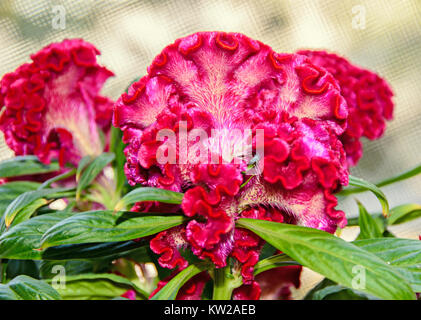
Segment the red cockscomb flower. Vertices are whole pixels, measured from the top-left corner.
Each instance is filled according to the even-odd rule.
[[[47,163],[53,158],[59,159],[61,166],[68,162],[75,164],[85,155],[98,155],[103,151],[104,147],[101,142],[99,130],[108,130],[111,123],[113,101],[98,94],[105,81],[113,74],[107,69],[99,65],[95,59],[99,52],[94,46],[80,39],[74,39],[51,44],[31,56],[32,62],[24,64],[11,73],[5,74],[0,83],[0,106],[2,110],[0,121],[0,128],[4,133],[7,145],[18,155],[25,155],[32,154],[38,156],[42,162]]]
[[[302,55],[276,53],[268,46],[238,33],[202,32],[180,39],[163,50],[148,69],[148,75],[136,82],[117,101],[113,118],[114,125],[123,130],[127,161],[125,169],[130,185],[139,184],[185,192],[181,207],[173,207],[192,219],[186,225],[161,232],[151,242],[151,249],[160,256],[160,265],[170,268],[183,268],[188,264],[177,250],[188,247],[201,259],[209,259],[218,267],[226,266],[228,256],[240,261],[243,279],[246,284],[253,284],[253,266],[257,261],[263,241],[251,232],[234,227],[236,218],[245,217],[298,224],[332,232],[347,223],[344,213],[334,209],[337,203],[334,193],[340,186],[348,184],[348,169],[344,150],[339,138],[345,130],[348,111],[338,83],[331,74]],[[256,152],[258,148],[257,133],[264,131],[264,155],[258,162],[258,166],[263,165],[263,172],[253,175],[245,172],[250,161],[245,151],[237,148],[246,138],[237,132],[252,132],[251,151]],[[173,147],[177,163],[162,163],[159,155],[164,145]],[[174,132],[174,137],[158,138],[163,129]],[[181,144],[184,138],[190,151],[187,157]],[[223,148],[227,145],[233,147],[227,158]],[[206,138],[197,142],[198,131],[205,133]],[[208,152],[203,159],[200,151],[203,146]],[[215,164],[209,159],[225,159]],[[185,135],[193,135],[193,139],[187,139]],[[218,130],[217,138],[213,133]]]
[[[348,126],[341,138],[350,165],[356,165],[362,156],[362,145],[359,139],[363,136],[371,140],[378,139],[383,135],[386,124],[386,120],[391,120],[393,116],[393,109],[394,105],[392,99],[393,93],[388,83],[383,79],[373,72],[356,66],[352,64],[346,59],[335,54],[319,51],[304,50],[296,53],[302,54],[310,58],[313,63],[328,70],[335,78],[338,82],[341,88],[341,94],[346,99],[349,109]]]

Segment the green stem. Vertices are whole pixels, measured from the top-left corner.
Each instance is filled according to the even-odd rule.
[[[261,260],[255,265],[254,270],[254,274],[255,276],[265,271],[282,266],[300,265],[300,264],[285,254],[281,253],[281,254],[274,255],[265,259]]]
[[[241,276],[237,277],[230,273],[230,267],[226,265],[226,267],[218,269],[214,269],[214,283],[213,300],[231,300],[233,290],[238,287],[242,284],[242,280]]]

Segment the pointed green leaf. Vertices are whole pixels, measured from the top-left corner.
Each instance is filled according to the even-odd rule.
[[[297,265],[301,265],[300,264],[289,257],[285,254],[281,253],[267,258],[259,261],[255,266],[254,269],[254,274],[255,276],[265,271],[275,268],[283,266]]]
[[[29,219],[38,209],[48,204],[48,200],[47,200],[43,198],[39,198],[41,199],[37,199],[22,209],[21,209],[19,213],[8,227],[10,228],[10,227],[18,224]],[[1,232],[5,231],[4,230],[5,225],[3,223],[1,226]]]
[[[42,252],[42,258],[45,260],[70,260],[74,259],[79,260],[90,259],[114,259],[132,254],[142,254],[148,262],[153,260],[149,257],[148,246],[144,241],[124,241],[122,242],[89,243],[62,245],[48,248]]]
[[[66,277],[86,273],[94,273],[95,267],[95,262],[91,261],[73,260],[60,261],[52,260],[43,260],[39,262],[39,274],[42,279],[51,279],[56,277],[60,273],[60,269],[64,271]],[[101,261],[104,268],[104,273],[111,267],[105,262]]]
[[[26,175],[32,175],[36,174],[47,173],[60,170],[59,163],[53,162],[48,165],[44,164],[35,156],[29,155],[31,156],[20,156],[5,160],[0,163],[0,178],[10,177],[14,177]]]
[[[358,270],[365,269],[365,288],[360,291],[385,299],[414,299],[415,296],[409,285],[402,276],[382,260],[373,254],[328,233],[320,230],[299,226],[261,220],[240,218],[236,225],[250,230],[301,264],[313,270],[342,285],[352,288],[353,280],[356,276],[354,267],[358,266]]]
[[[128,206],[137,202],[148,201],[156,201],[173,204],[181,204],[184,194],[182,193],[172,191],[158,188],[148,187],[141,187],[131,191],[127,194],[119,201],[115,207],[115,211],[128,207]]]
[[[389,210],[389,216],[386,220],[381,213],[370,214],[376,221],[378,223],[382,221],[388,225],[395,225],[408,222],[417,219],[421,217],[421,205],[414,203],[408,203],[410,204],[405,204],[397,206]],[[349,218],[348,220],[347,227],[352,226],[359,226],[359,221],[358,223],[359,217]]]
[[[80,177],[76,191],[76,197],[79,198],[81,191],[90,185],[94,180],[110,162],[114,160],[115,156],[114,153],[102,153],[90,163],[82,173]]]
[[[115,212],[108,210],[104,211],[91,211],[78,213],[60,222],[47,230],[42,239],[42,248],[67,244],[107,242],[113,242],[130,240],[147,236],[154,234],[181,224],[185,221],[185,216],[165,215],[159,215],[131,212]]]
[[[68,193],[74,190],[71,188],[56,188],[54,189],[44,189],[26,192],[17,197],[7,208],[4,214],[4,222],[7,228],[9,227],[14,219],[19,213],[22,209],[26,207],[32,203],[36,200],[41,198],[56,199],[66,196]]]
[[[303,300],[373,300],[377,300],[377,298],[349,288],[337,284],[329,279],[325,278],[311,290],[307,294]]]
[[[390,178],[388,178],[376,184],[378,187],[382,187],[400,181],[413,177],[421,173],[421,165],[420,165],[416,167],[398,175]]]
[[[126,178],[124,170],[124,166],[126,159],[124,153],[125,144],[123,142],[122,137],[123,139],[123,134],[121,130],[113,126],[111,127],[110,150],[112,153],[113,151],[115,155],[115,159],[112,164],[115,172],[116,188],[117,193],[120,194],[126,181]]]
[[[0,185],[0,218],[3,218],[4,213],[7,208],[13,200],[21,194],[28,191],[32,191],[38,188],[40,184],[35,182],[23,181],[17,181],[15,182],[10,182]]]
[[[6,273],[6,279],[10,280],[20,275],[26,275],[35,279],[39,279],[39,274],[38,261],[30,260],[8,260],[7,262]]]
[[[60,300],[61,298],[58,292],[49,285],[43,281],[34,279],[24,275],[22,275],[15,278],[5,285],[0,283],[0,300]]]
[[[375,218],[370,215],[362,204],[362,203],[357,200],[357,204],[359,208],[359,217],[360,235],[359,233],[358,239],[363,239],[378,238],[382,237],[382,235],[384,231],[384,226],[382,229],[380,225],[380,224],[376,222]]]
[[[396,268],[397,271],[402,274],[411,285],[415,292],[421,292],[421,241],[409,239],[391,238],[379,238],[375,239],[359,240],[352,242],[357,246],[378,256],[388,264]]]
[[[85,156],[79,161],[78,166],[76,172],[76,182],[79,182],[82,171],[92,162],[94,158],[91,156]]]
[[[203,271],[208,269],[209,265],[206,263],[199,263],[201,264],[190,265],[179,273],[174,277],[160,290],[149,300],[175,300],[176,297],[179,290],[189,279]]]
[[[410,221],[417,218],[421,217],[421,205],[413,203],[409,204],[406,204],[398,206],[394,208],[390,211],[390,216],[387,221],[389,225],[395,225]]]
[[[389,185],[393,183],[401,181],[415,176],[421,173],[421,165],[420,165],[416,167],[396,176],[389,178],[375,184],[378,188]],[[368,190],[365,187],[361,186],[357,186],[354,188],[345,188],[342,192],[341,190],[340,195],[346,195],[364,192]]]
[[[64,300],[106,300],[115,298],[120,296],[128,290],[135,290],[138,299],[147,299],[148,294],[126,278],[113,274],[104,273],[102,274],[85,274],[66,276],[66,283],[65,288],[56,288]]]
[[[352,186],[364,188],[364,189],[372,192],[377,198],[381,204],[382,208],[382,212],[385,217],[389,214],[389,204],[387,199],[384,193],[375,185],[371,183],[360,178],[355,177],[350,175],[349,178],[349,184]],[[344,194],[346,190],[344,190],[339,194],[344,195]]]
[[[21,223],[11,228],[0,236],[0,258],[15,259],[42,259],[41,251],[37,250],[41,247],[41,237],[48,229],[62,220],[72,215],[74,213],[57,212],[56,213],[46,214],[35,217]]]

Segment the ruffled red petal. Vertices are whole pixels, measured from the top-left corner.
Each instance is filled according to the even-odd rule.
[[[259,257],[260,251],[264,243],[265,242],[253,233],[247,230],[243,229],[237,228],[234,233],[234,247],[232,251],[231,256],[238,260],[242,264],[241,269],[241,273],[243,280],[243,282],[248,284],[251,283],[254,278],[253,272],[255,264],[259,261]]]
[[[218,208],[222,198],[215,202],[214,199],[209,197],[204,188],[199,186],[187,191],[183,199],[182,206],[183,212],[188,216],[207,219],[205,222],[199,222],[195,220],[189,222],[186,229],[187,238],[192,247],[193,252],[199,257],[203,259],[207,257],[211,259],[218,267],[222,267],[226,265],[226,260],[232,248],[232,237],[231,232],[234,226],[234,219],[224,211]]]
[[[11,73],[5,75],[0,82],[0,104],[5,108],[0,119],[0,128],[5,134],[6,144],[18,155],[34,154],[38,156],[42,162],[48,163],[52,158],[59,159],[61,164],[67,162],[76,163],[82,157],[89,154],[99,154],[103,149],[98,132],[98,127],[108,131],[111,122],[113,101],[98,94],[105,81],[113,74],[96,62],[96,55],[100,53],[94,46],[80,39],[72,39],[57,43],[53,43],[31,56],[32,62],[24,64]]]
[[[338,82],[341,88],[341,95],[346,99],[349,110],[348,126],[342,138],[350,165],[356,165],[362,154],[362,146],[358,140],[363,136],[371,140],[377,139],[383,135],[385,128],[386,120],[391,120],[393,117],[393,112],[394,104],[392,99],[393,93],[388,83],[374,72],[364,69],[352,64],[344,58],[332,53],[328,53],[324,51],[318,51],[304,50],[297,53],[307,56],[315,64],[328,70],[335,78]],[[349,142],[351,146],[346,146]]]
[[[233,291],[233,299],[236,300],[259,300],[259,299],[261,295],[261,289],[259,284],[255,281],[254,281],[250,284],[245,284],[237,288]]]
[[[178,267],[180,270],[185,268],[188,266],[188,262],[183,258],[178,250],[179,249],[186,246],[186,242],[185,231],[182,227],[177,227],[161,232],[153,238],[150,242],[150,247],[153,252],[162,256],[158,260],[159,264],[163,267],[172,269]]]

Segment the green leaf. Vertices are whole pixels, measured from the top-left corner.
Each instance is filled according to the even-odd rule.
[[[42,260],[44,261],[40,261],[39,273],[42,279],[51,279],[57,276],[60,272],[60,270],[65,270],[65,275],[68,276],[77,275],[85,273],[94,273],[95,264],[91,261],[72,260],[66,261],[48,261]],[[103,264],[105,269],[109,267],[106,263]]]
[[[389,216],[386,220],[381,213],[370,214],[376,222],[380,225],[396,225],[408,222],[417,219],[421,217],[421,205],[414,203],[408,203],[410,204],[405,204],[397,206],[389,210]],[[359,226],[359,218],[357,217],[355,218],[349,218],[348,220],[347,227],[352,226]]]
[[[173,227],[179,225],[185,221],[184,216],[146,214],[133,212],[114,212],[110,210],[106,211],[93,211],[77,213],[53,226],[46,232],[42,238],[42,248],[47,248],[53,246],[68,244],[87,243],[108,242],[125,241],[148,236]]]
[[[38,261],[28,260],[9,260],[7,264],[6,273],[6,278],[8,279],[12,279],[20,275],[26,275],[36,279],[39,279]]]
[[[413,177],[421,173],[421,165],[418,166],[394,177],[388,178],[376,184],[378,187],[382,187],[400,181]]]
[[[276,255],[276,254],[278,250],[270,244],[266,242],[265,242],[260,252],[259,259],[260,260],[262,260],[273,256]]]
[[[51,172],[56,171],[60,169],[58,162],[53,162],[48,165],[41,163],[36,156],[29,155],[31,156],[20,156],[0,162],[0,178],[13,177],[27,175],[31,175]]]
[[[112,161],[113,161],[115,157],[114,153],[102,153],[90,163],[82,173],[80,177],[76,191],[76,198],[78,199],[82,190],[89,186],[103,169]]]
[[[76,172],[76,182],[79,182],[80,178],[81,175],[83,170],[92,162],[94,158],[93,157],[88,155],[88,156],[83,157],[79,162],[78,165]]]
[[[127,194],[119,201],[115,207],[116,212],[117,211],[127,207],[129,205],[133,204],[137,202],[148,201],[156,201],[173,204],[181,204],[184,194],[182,193],[172,191],[159,188],[147,187],[141,187],[131,191]]]
[[[22,209],[21,209],[19,213],[8,227],[9,228],[20,223],[29,219],[37,210],[43,206],[48,205],[49,201],[43,198],[39,198],[41,199],[37,199]],[[5,231],[4,230],[5,225],[3,223],[1,226],[1,232]]]
[[[189,279],[203,271],[208,269],[209,266],[208,263],[199,263],[201,264],[190,265],[179,273],[174,277],[160,290],[149,300],[175,300],[176,297],[179,290]]]
[[[348,288],[337,284],[330,280],[325,278],[311,290],[307,294],[303,300],[371,300],[376,298],[353,289]]]
[[[0,283],[0,300],[60,300],[61,298],[58,292],[46,283],[43,281],[34,279],[24,275],[22,275],[17,277],[12,280],[6,285]]]
[[[25,192],[30,191],[36,190],[40,185],[41,184],[37,182],[25,181],[14,181],[12,182],[8,182],[2,185],[0,185],[0,199],[2,200],[6,199],[9,200],[13,200],[19,195]]]
[[[412,203],[410,204],[406,204],[398,206],[392,209],[391,209],[389,218],[387,220],[389,225],[395,225],[411,221],[420,217],[421,217],[421,205]]]
[[[320,230],[299,226],[261,220],[240,218],[236,225],[250,230],[301,264],[340,284],[352,288],[353,280],[356,276],[354,267],[363,268],[365,272],[365,288],[360,291],[385,299],[414,299],[415,295],[403,277],[382,260],[373,254],[328,233]]]
[[[405,172],[394,177],[388,178],[380,182],[375,184],[378,188],[389,185],[393,183],[407,179],[415,176],[421,173],[421,165],[418,166]],[[364,192],[368,190],[364,187],[358,186],[355,187],[357,188],[346,188],[340,192],[340,195],[346,195]]]
[[[380,238],[376,239],[359,240],[352,242],[357,246],[376,255],[387,263],[396,268],[397,271],[402,274],[411,285],[415,292],[421,292],[421,241],[417,240],[393,238]]]
[[[47,248],[46,250],[42,252],[42,258],[48,260],[68,260],[73,259],[77,260],[92,259],[113,259],[132,254],[143,255],[146,260],[143,262],[151,261],[148,250],[147,244],[143,241],[126,241],[122,242],[91,243],[74,244],[64,245]]]
[[[7,208],[4,214],[4,222],[7,228],[9,227],[15,218],[21,211],[23,209],[35,201],[41,198],[55,199],[63,197],[73,190],[72,188],[57,188],[53,189],[44,189],[26,192],[17,197]],[[29,212],[25,212],[26,215],[29,215]]]
[[[123,142],[123,134],[121,130],[113,126],[111,128],[110,151],[114,152],[115,156],[115,160],[113,161],[112,165],[114,169],[116,184],[116,192],[120,195],[126,180],[124,169],[124,165],[126,160],[124,153],[125,144]]]
[[[102,273],[104,274],[85,274],[70,276],[66,276],[65,288],[59,288],[57,289],[64,300],[97,300],[112,299],[120,296],[128,290],[135,290],[138,298],[141,299],[147,299],[148,294],[131,282],[125,278],[114,274]]]
[[[350,175],[349,178],[349,184],[353,186],[360,187],[370,191],[375,195],[381,204],[382,208],[382,212],[385,217],[389,214],[389,204],[385,195],[377,186],[360,178],[355,177]],[[344,195],[345,190],[343,190],[340,194],[340,195]]]
[[[12,201],[21,194],[28,191],[32,191],[38,188],[40,184],[35,182],[23,181],[17,181],[15,182],[10,182],[0,185],[0,218],[4,220],[3,216],[5,211]]]
[[[275,268],[283,266],[297,265],[301,265],[300,264],[289,257],[285,254],[281,253],[264,259],[259,261],[255,266],[254,269],[254,274],[255,276],[265,271]]]
[[[41,237],[48,229],[62,220],[72,215],[72,213],[60,212],[55,212],[57,213],[46,214],[35,217],[21,223],[11,228],[0,236],[0,258],[15,259],[42,259],[41,251],[36,249],[41,248]]]
[[[378,238],[382,237],[382,235],[384,231],[384,226],[383,228],[376,222],[375,218],[370,215],[362,204],[362,203],[357,200],[357,204],[359,208],[359,219],[360,233],[358,237],[358,239],[363,239]]]

